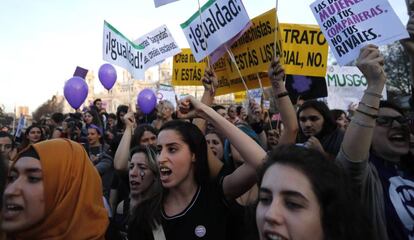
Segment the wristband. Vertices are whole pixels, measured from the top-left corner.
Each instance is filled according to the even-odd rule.
[[[279,94],[277,94],[276,98],[278,99],[289,95],[290,94],[286,91],[284,92],[283,92]]]
[[[376,114],[371,114],[367,112],[363,111],[359,109],[356,109],[356,112],[358,112],[374,119],[377,119],[378,117],[378,115]]]
[[[379,94],[374,92],[370,92],[366,90],[364,92],[365,94],[380,98],[384,97],[381,95],[383,94]]]
[[[361,102],[358,103],[362,105],[363,105],[369,108],[374,110],[379,111],[379,108],[373,106],[361,101]]]

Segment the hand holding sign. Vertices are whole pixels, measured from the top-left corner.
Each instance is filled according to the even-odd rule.
[[[204,111],[203,112],[203,107],[207,105],[205,105],[193,97],[193,96],[189,95],[182,99],[177,102],[178,109],[177,112],[177,117],[181,119],[187,119],[200,117],[205,119],[206,115]]]
[[[275,92],[282,87],[280,86],[285,84],[283,82],[285,76],[285,72],[280,62],[280,59],[277,57],[270,65],[268,72],[268,75],[271,82],[272,87]]]
[[[386,79],[385,72],[383,68],[384,62],[384,58],[381,54],[377,46],[370,44],[362,48],[359,56],[357,60],[357,66],[364,75],[366,77],[368,85],[368,89],[372,88],[373,91],[377,93],[381,93],[385,83]]]
[[[217,89],[218,85],[217,77],[216,76],[212,69],[208,68],[207,68],[204,73],[204,75],[202,79],[202,81],[204,88],[205,91],[209,91],[210,95],[213,96],[215,95],[215,90]]]

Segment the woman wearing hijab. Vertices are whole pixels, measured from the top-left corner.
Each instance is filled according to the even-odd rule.
[[[2,228],[11,239],[29,239],[33,240],[48,239],[80,239],[93,239],[100,240],[104,238],[108,223],[108,216],[103,204],[101,182],[100,177],[81,145],[67,139],[55,139],[37,143],[28,147],[21,152],[11,167],[8,177],[8,182],[4,194],[4,201],[2,213],[3,217]]]

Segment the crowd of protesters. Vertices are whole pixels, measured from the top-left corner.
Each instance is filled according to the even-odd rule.
[[[244,239],[248,240],[299,239],[365,239],[414,239],[414,128],[404,111],[390,101],[381,101],[382,93],[387,77],[384,72],[384,60],[377,46],[369,45],[362,49],[356,64],[367,79],[367,87],[359,103],[347,112],[335,109],[330,110],[323,101],[307,100],[297,106],[292,104],[284,82],[285,72],[278,58],[271,63],[268,73],[280,120],[272,120],[272,114],[250,98],[245,106],[233,104],[227,107],[213,104],[217,82],[214,72],[207,69],[202,80],[205,88],[201,101],[189,96],[177,101],[177,109],[170,101],[161,101],[152,113],[145,115],[137,108],[134,113],[130,106],[120,105],[115,114],[106,112],[100,99],[96,99],[88,110],[71,114],[55,113],[46,121],[28,126],[19,140],[7,132],[0,132],[0,190],[3,195],[0,239],[155,239]],[[414,40],[404,40],[402,43],[410,57],[414,61]],[[407,29],[413,34],[413,23],[411,19]]]

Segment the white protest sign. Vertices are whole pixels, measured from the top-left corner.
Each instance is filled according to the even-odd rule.
[[[146,34],[133,42],[138,45],[144,47],[143,53],[144,57],[144,70],[161,62],[167,58],[175,55],[181,52],[181,50],[176,43],[166,25],[163,25],[158,28]]]
[[[181,25],[196,61],[199,62],[208,55],[211,55],[211,62],[213,63],[220,58],[225,51],[221,51],[215,55],[214,52],[227,43],[232,43],[235,37],[250,25],[250,19],[241,0],[209,0],[201,9],[201,19],[198,11],[185,22]]]
[[[358,103],[361,99],[367,86],[367,82],[364,76],[357,67],[349,67],[329,66],[327,72],[326,79],[326,83],[328,91],[328,95],[327,99],[328,105],[330,109],[337,109],[348,110],[348,106],[352,103]],[[385,101],[387,97],[385,86],[382,94]]]
[[[155,6],[156,7],[157,7],[168,4],[169,3],[171,3],[179,0],[154,0]]]
[[[171,102],[174,106],[174,110],[176,107],[176,98],[175,100],[176,95],[173,86],[164,84],[160,84],[158,89],[157,92],[157,103],[158,103],[163,100],[167,100]]]
[[[248,90],[248,95],[250,99],[254,99],[255,102],[259,104],[261,103],[262,93],[263,95],[263,90],[260,88],[256,89]]]
[[[104,22],[103,41],[103,59],[106,61],[123,68],[127,70],[132,75],[134,79],[143,79],[145,74],[143,56],[143,47],[139,46],[128,39],[121,33],[106,21]]]
[[[408,33],[387,0],[317,0],[310,6],[315,17],[337,60],[340,65],[345,65],[354,60],[358,57],[361,48],[371,43],[379,46],[391,43],[397,40],[409,37]]]

